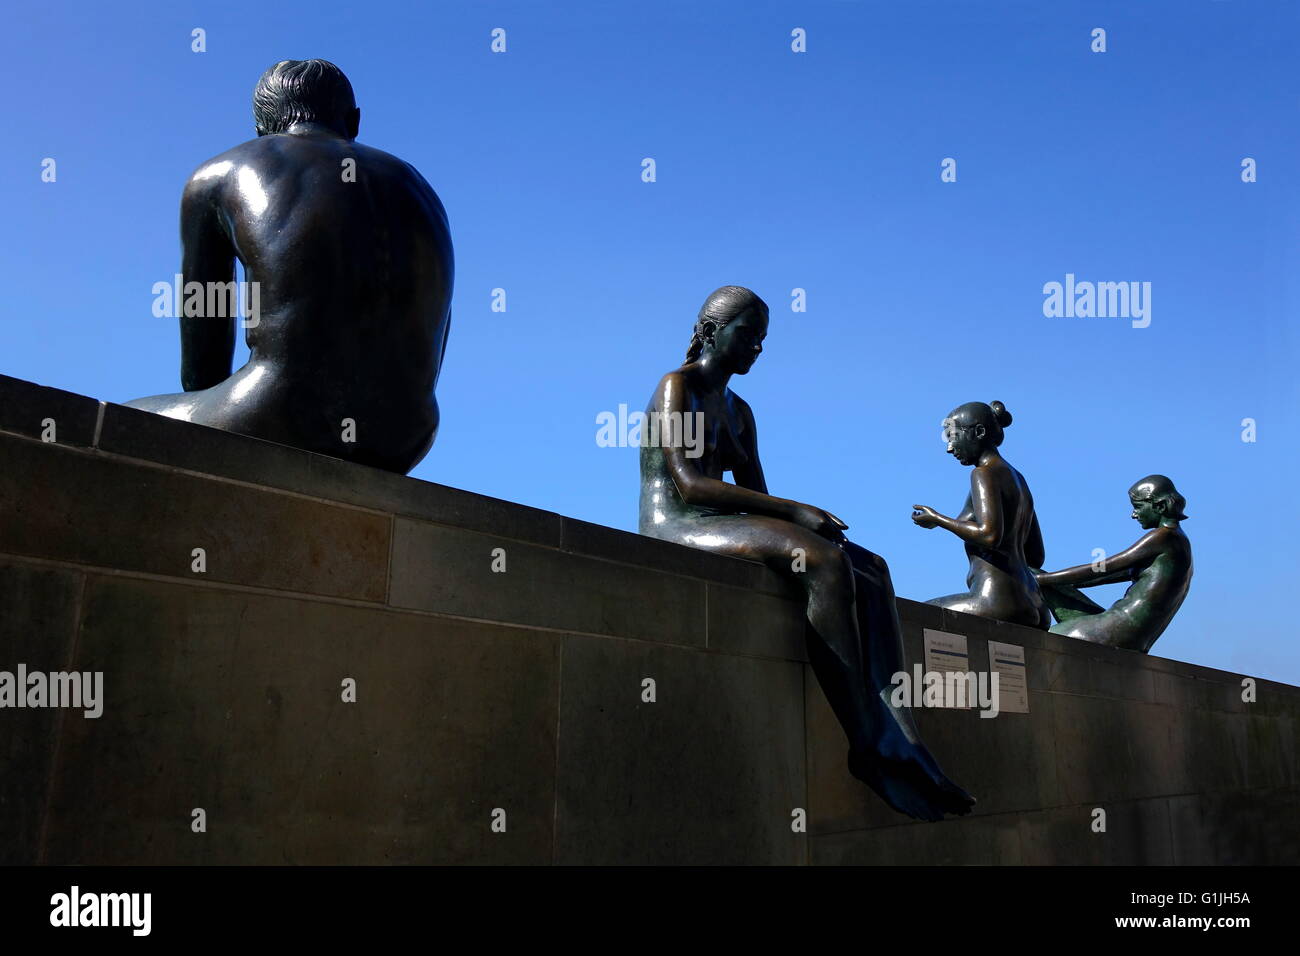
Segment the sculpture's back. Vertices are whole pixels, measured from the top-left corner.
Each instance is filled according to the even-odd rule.
[[[248,282],[257,284],[256,313],[245,320],[251,360],[233,375],[229,371],[229,325],[219,317],[182,318],[182,393],[138,400],[137,407],[403,473],[424,458],[436,435],[440,415],[434,393],[449,329],[454,260],[446,214],[435,192],[413,167],[388,153],[355,142],[355,132],[335,123],[300,119],[230,150],[201,166],[188,183],[182,202],[183,269],[185,282],[229,282],[235,257],[243,263]]]

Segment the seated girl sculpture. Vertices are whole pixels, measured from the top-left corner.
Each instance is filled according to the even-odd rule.
[[[889,704],[890,676],[904,670],[900,627],[888,568],[882,558],[844,539],[845,523],[819,507],[769,495],[759,457],[753,411],[728,385],[733,375],[747,374],[761,353],[768,328],[768,307],[753,291],[727,285],[710,294],[699,313],[685,362],[662,378],[649,405],[647,418],[671,422],[687,419],[703,422],[703,442],[690,449],[673,440],[641,445],[640,531],[644,534],[719,553],[757,561],[798,583],[806,596],[808,654],[813,670],[849,742],[848,769],[898,811],[926,821],[968,812],[975,800],[945,776],[918,736],[909,711]],[[723,480],[729,471],[735,483]]]

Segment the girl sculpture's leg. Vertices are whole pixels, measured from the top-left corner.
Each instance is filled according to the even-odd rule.
[[[901,628],[892,581],[887,564],[883,558],[847,540],[842,547],[851,560],[855,585],[855,603],[866,665],[863,674],[864,683],[883,710],[879,748],[886,752],[913,752],[931,780],[956,808],[948,812],[966,812],[975,801],[946,776],[921,740],[909,707],[892,706],[893,676],[906,670]]]
[[[850,743],[850,770],[899,811],[921,819],[938,820],[945,812],[966,813],[974,801],[943,776],[907,721],[901,720],[880,692],[902,665],[901,636],[887,567],[876,555],[846,543],[844,549],[790,522],[759,516],[724,516],[684,521],[678,541],[698,547],[762,561],[779,573],[795,578],[807,592],[808,648],[811,667]],[[863,613],[869,629],[865,646],[858,624]],[[795,553],[803,554],[804,571],[792,571]],[[857,595],[866,598],[863,608],[858,608]],[[862,563],[861,573],[854,571],[856,562]]]
[[[1064,623],[1077,618],[1103,613],[1105,609],[1089,598],[1078,588],[1067,585],[1045,585],[1040,588],[1044,601],[1058,622]]]

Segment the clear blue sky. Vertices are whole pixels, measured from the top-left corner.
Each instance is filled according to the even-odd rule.
[[[605,2],[29,3],[5,12],[0,51],[8,102],[0,193],[5,213],[0,372],[114,401],[179,389],[176,322],[151,316],[152,283],[170,280],[178,265],[177,208],[183,182],[200,162],[253,135],[249,95],[260,73],[277,59],[324,57],[349,74],[362,109],[361,140],[412,161],[439,192],[450,216],[457,255],[455,323],[440,386],[443,431],[416,476],[626,529],[636,529],[637,451],[596,446],[596,414],[645,404],[659,376],[680,362],[701,300],[719,284],[750,285],[773,306],[766,354],[734,387],[754,406],[771,491],[831,509],[850,523],[852,537],[890,559],[900,595],[921,600],[961,589],[966,568],[959,541],[908,520],[913,501],[955,514],[967,492],[968,473],[945,454],[938,423],[952,406],[1001,398],[1016,416],[1003,451],[1031,482],[1053,569],[1089,560],[1093,547],[1115,552],[1138,537],[1124,492],[1137,477],[1166,472],[1186,495],[1197,568],[1190,596],[1157,654],[1300,684],[1292,609],[1296,574],[1297,258],[1300,101],[1296,3],[1217,0],[1129,3]],[[1044,318],[1042,286],[1070,273],[1082,280],[1152,282],[1152,324],[1140,330],[1123,318]],[[40,182],[42,158],[58,160],[58,183]],[[1092,28],[1107,29],[1107,53],[1090,52]],[[1241,182],[1242,158],[1258,161],[1258,183]],[[190,52],[192,28],[207,30],[207,53]],[[507,29],[507,53],[489,51],[494,27]],[[944,157],[957,159],[957,183],[939,181]],[[494,287],[507,290],[507,313],[489,310]],[[656,159],[657,183],[641,182],[642,158]],[[807,53],[790,51],[793,28],[807,30]],[[807,312],[790,311],[793,288],[807,289]],[[1256,443],[1240,440],[1245,417],[1258,421]]]

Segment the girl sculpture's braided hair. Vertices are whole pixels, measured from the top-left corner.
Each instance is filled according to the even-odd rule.
[[[711,327],[713,332],[724,327],[737,317],[752,308],[759,308],[766,312],[768,308],[765,302],[751,290],[740,286],[728,285],[717,289],[708,296],[700,310],[691,341],[686,354],[685,363],[691,363],[699,358],[706,342],[706,329]]]

